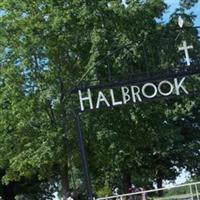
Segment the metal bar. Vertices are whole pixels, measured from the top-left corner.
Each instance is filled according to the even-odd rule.
[[[191,67],[190,66],[190,70],[188,67],[180,70],[177,72],[172,72],[168,73],[162,72],[162,73],[152,77],[153,76],[147,77],[142,77],[139,79],[130,80],[120,81],[112,81],[111,83],[103,84],[91,85],[85,86],[81,86],[74,88],[69,92],[73,93],[77,93],[79,89],[80,90],[85,91],[88,89],[94,89],[92,90],[99,89],[113,88],[118,86],[122,86],[126,85],[126,86],[134,84],[141,84],[148,81],[158,81],[164,79],[170,79],[176,78],[198,74],[200,73],[200,65],[199,67],[195,66]]]
[[[200,182],[194,182],[196,183],[191,183],[179,185],[173,186],[171,187],[163,188],[148,190],[139,192],[129,193],[121,195],[110,196],[108,197],[98,198],[95,200],[102,200],[107,199],[118,198],[118,197],[120,198],[121,196],[124,197],[135,195],[144,193],[145,194],[151,193],[154,192],[160,191],[164,190],[163,191],[172,189],[176,188],[180,188],[183,187],[196,185],[200,184]]]
[[[195,188],[197,197],[197,200],[200,200],[199,196],[198,187],[197,189],[197,184],[195,184]]]
[[[191,26],[184,26],[186,27],[178,28],[172,28],[174,27],[167,29],[170,30],[183,30],[186,29],[184,30],[191,29],[196,29],[200,28],[200,26],[193,26],[195,27]]]
[[[86,156],[84,145],[82,132],[81,131],[80,120],[80,116],[78,112],[74,111],[75,121],[76,130],[78,142],[80,153],[80,154],[82,165],[84,176],[84,180],[86,188],[88,200],[93,200],[92,190],[90,178],[88,169],[88,165],[87,161]]]
[[[189,185],[191,195],[191,199],[193,200],[193,194],[192,187],[193,186]]]

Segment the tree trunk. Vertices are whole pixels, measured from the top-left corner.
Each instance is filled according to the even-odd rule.
[[[61,195],[63,200],[67,200],[67,199],[69,195],[69,185],[68,174],[68,170],[67,165],[65,168],[61,169]]]
[[[124,169],[122,173],[124,174],[122,174],[123,178],[122,176],[123,189],[122,187],[123,190],[123,193],[128,193],[129,191],[128,190],[131,186],[131,175],[128,169]]]
[[[2,185],[2,196],[3,200],[15,200],[14,185],[11,183],[7,185]]]
[[[157,177],[156,183],[157,181],[157,186],[158,190],[160,188],[162,188],[162,184],[163,182],[161,177],[159,177],[158,179]],[[163,191],[158,191],[158,193],[159,197],[163,196]]]
[[[62,129],[61,133],[63,136],[63,143],[64,151],[66,156],[66,160],[64,162],[62,167],[61,165],[60,175],[61,173],[61,192],[62,200],[67,200],[67,199],[69,195],[69,182],[68,165],[69,153],[68,148],[69,148],[68,144],[67,131],[66,121],[67,123],[66,114],[66,110],[65,93],[64,84],[62,78],[60,78],[60,96],[61,114],[60,120],[61,124],[61,129]]]

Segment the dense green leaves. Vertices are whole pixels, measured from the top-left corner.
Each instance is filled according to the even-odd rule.
[[[157,19],[162,16],[166,6],[162,0],[134,1],[127,1],[125,5],[118,1],[81,1],[77,0],[67,1],[42,0],[28,1],[20,1],[2,0],[0,6],[6,13],[0,17],[1,26],[0,33],[0,108],[0,156],[1,182],[9,187],[13,182],[19,184],[24,181],[34,179],[46,182],[47,186],[43,187],[36,183],[39,188],[50,188],[53,184],[46,180],[50,180],[59,185],[58,192],[66,198],[71,187],[78,196],[82,189],[80,160],[77,149],[75,133],[71,111],[77,104],[77,96],[70,96],[70,89],[82,82],[107,82],[113,79],[124,78],[137,73],[153,74],[170,66],[174,67],[181,63],[179,54],[175,50],[185,36],[194,45],[197,52],[200,47],[196,31],[182,32],[174,43],[177,32],[159,31],[173,27],[177,27],[177,16],[179,10],[173,15],[169,24],[165,25],[157,23]],[[177,168],[186,168],[193,173],[198,173],[199,165],[199,129],[198,100],[181,99],[165,101],[107,111],[103,110],[96,113],[86,113],[81,116],[82,124],[92,181],[94,189],[101,195],[105,192],[110,192],[113,186],[119,185],[125,193],[132,181],[141,186],[150,187],[155,180],[174,180],[178,173]],[[192,17],[184,15],[182,10],[187,24],[192,25]],[[186,1],[182,2],[183,7],[192,7],[193,3],[188,5]],[[198,53],[192,55],[194,60],[200,55]],[[27,195],[19,190],[17,194]],[[36,185],[33,180],[31,189]],[[194,156],[197,162],[191,162]],[[168,40],[162,38],[173,38]]]

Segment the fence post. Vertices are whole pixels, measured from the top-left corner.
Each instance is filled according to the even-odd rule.
[[[142,194],[142,200],[146,200],[146,193],[144,191]]]
[[[78,139],[78,143],[80,154],[82,165],[84,176],[84,181],[87,193],[87,196],[88,200],[93,200],[92,189],[90,179],[88,168],[88,165],[86,157],[85,149],[83,140],[83,136],[81,130],[80,121],[80,117],[78,112],[74,111],[75,123],[77,138]]]
[[[197,200],[200,200],[199,198],[199,194],[197,186],[197,184],[195,184],[195,188],[197,197]]]
[[[193,186],[189,185],[191,195],[191,199],[194,200],[193,198],[193,194],[192,187]]]

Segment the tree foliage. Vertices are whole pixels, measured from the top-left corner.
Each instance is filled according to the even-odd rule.
[[[72,111],[77,102],[76,97],[70,95],[70,90],[83,80],[87,83],[93,80],[97,83],[110,81],[114,78],[123,78],[135,73],[135,78],[137,73],[153,74],[170,66],[175,68],[180,55],[173,50],[186,36],[200,50],[200,45],[196,38],[197,31],[188,31],[179,37],[177,42],[157,39],[168,37],[173,38],[176,33],[158,32],[177,25],[177,15],[180,10],[176,11],[167,25],[159,24],[156,19],[161,18],[166,8],[166,4],[161,0],[133,1],[127,1],[125,5],[118,1],[83,1],[77,0],[67,1],[44,0],[26,1],[1,0],[0,5],[4,12],[0,17],[1,22],[0,37],[0,52],[1,56],[0,73],[0,143],[0,168],[2,172],[1,178],[2,184],[9,186],[12,182],[23,183],[27,179],[43,181],[52,180],[57,184],[61,186],[58,192],[64,197],[68,196],[71,186],[78,193],[81,186],[80,180],[81,168],[76,143]],[[82,115],[82,125],[93,186],[98,191],[111,191],[105,187],[111,188],[117,184],[126,192],[132,180],[139,185],[152,188],[152,181],[174,180],[178,173],[177,168],[186,168],[193,173],[199,173],[199,125],[198,100],[180,99],[142,105],[108,111],[101,111],[91,114],[87,113]],[[194,5],[195,1],[181,1],[182,8],[189,8]],[[192,25],[192,17],[184,15],[188,24]],[[161,44],[167,44],[172,47],[160,50]],[[195,53],[192,58],[195,58],[200,55]],[[197,162],[191,162],[195,156]]]

